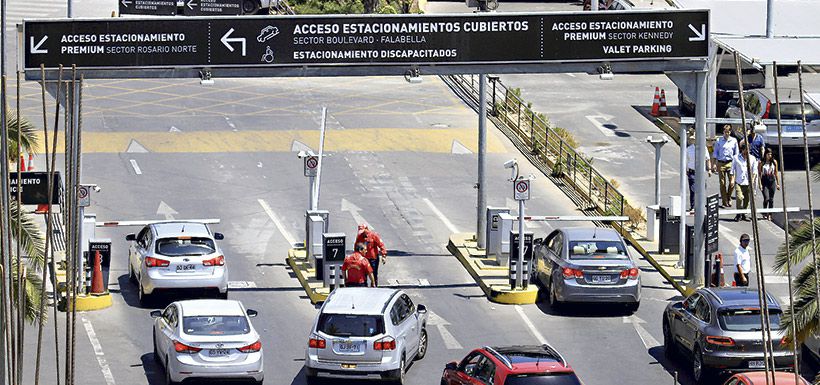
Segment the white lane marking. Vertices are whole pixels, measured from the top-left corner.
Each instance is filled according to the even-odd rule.
[[[526,325],[530,330],[531,333],[533,334],[540,344],[550,344],[543,336],[536,328],[530,319],[525,315],[523,308],[519,305],[515,305],[515,309],[523,320]]]
[[[460,350],[464,348],[449,331],[446,326],[451,325],[450,323],[438,315],[428,310],[428,325],[432,325],[436,327],[445,343],[445,347],[450,350]]]
[[[81,315],[81,320],[94,350],[98,363],[107,385],[116,385],[113,375],[105,358],[105,356],[100,343],[98,339],[91,323],[84,315]]]
[[[764,278],[765,283],[770,284],[787,284],[788,282],[788,277],[786,276],[774,275],[765,275]]]
[[[255,282],[251,281],[229,281],[228,284],[228,288],[231,289],[256,288],[257,288],[257,286]]]
[[[654,347],[661,345],[659,341],[652,336],[642,325],[647,322],[634,315],[628,317],[624,316],[622,321],[625,323],[631,323],[635,329],[639,337],[647,350]]]
[[[398,286],[399,284],[398,280],[396,279],[388,279],[387,282],[387,286]]]
[[[341,206],[341,211],[348,211],[351,215],[355,223],[360,224],[364,224],[369,226],[369,224],[360,213],[359,213],[362,209],[346,199],[342,197]]]
[[[294,237],[290,233],[284,226],[278,217],[273,211],[266,201],[260,198],[258,202],[277,228],[282,235],[291,246],[292,247],[297,243]]]
[[[589,120],[600,132],[606,136],[615,137],[616,135],[614,131],[604,127],[604,123],[601,122],[601,120],[607,122],[609,121],[608,117],[604,116],[596,115],[589,115],[584,117]]]
[[[180,214],[172,208],[166,203],[164,201],[160,201],[158,208],[156,212],[157,215],[163,215],[165,218],[165,220],[173,220],[175,219],[174,214]]]
[[[428,206],[439,218],[445,225],[451,233],[459,233],[458,229],[454,226],[452,222],[427,198],[423,198],[423,200]]]
[[[565,73],[565,75],[575,78],[576,76],[574,74],[570,73]]]
[[[142,172],[136,160],[134,159],[130,159],[130,162],[134,171],[137,175],[141,175],[142,173]]]
[[[426,286],[430,286],[430,283],[428,279],[418,279],[419,285],[419,286],[424,287]]]

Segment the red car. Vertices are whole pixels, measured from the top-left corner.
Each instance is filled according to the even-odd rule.
[[[766,373],[761,371],[740,373],[734,375],[725,382],[725,385],[763,385],[767,384]],[[794,373],[784,372],[775,372],[775,380],[774,384],[769,381],[770,385],[793,385],[795,384],[795,380]],[[799,379],[801,385],[810,385],[807,381],[801,377]]]
[[[441,380],[441,385],[583,385],[573,370],[560,354],[549,345],[531,346],[485,347],[474,350],[460,362],[452,362],[446,365]]]

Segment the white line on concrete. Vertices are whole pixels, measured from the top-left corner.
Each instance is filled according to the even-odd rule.
[[[574,74],[570,73],[565,73],[565,75],[575,78],[576,76]]]
[[[418,279],[419,285],[419,286],[424,287],[426,286],[430,286],[430,283],[428,279]]]
[[[83,315],[81,315],[81,320],[83,324],[93,348],[99,365],[107,385],[115,385],[116,383],[112,373],[108,365],[100,343],[96,336],[96,334],[90,321]]]
[[[590,115],[584,117],[589,120],[600,132],[606,136],[615,137],[616,135],[613,130],[607,129],[609,128],[604,127],[604,123],[601,122],[601,120],[608,121],[605,116]]]
[[[531,333],[533,334],[540,344],[549,344],[545,337],[538,331],[530,319],[525,315],[523,308],[519,305],[515,305],[515,308],[519,315],[523,320],[528,328],[529,328]]]
[[[458,233],[459,231],[447,217],[427,198],[423,198],[424,201],[428,206],[439,218],[445,225],[451,233]]]
[[[652,336],[642,325],[645,321],[641,319],[634,315],[623,318],[624,323],[631,323],[635,329],[639,337],[647,350],[654,347],[661,345],[659,341]]]
[[[447,328],[448,325],[452,325],[449,322],[438,315],[428,310],[428,324],[436,327],[445,343],[445,347],[450,350],[460,350],[464,348],[449,331]]]
[[[787,284],[788,282],[788,278],[787,276],[775,275],[765,275],[764,278],[765,283],[770,284]]]
[[[141,175],[142,173],[142,172],[136,160],[134,159],[130,159],[130,164],[131,162],[132,167],[137,175]]]
[[[251,281],[229,281],[228,284],[228,288],[231,289],[257,288],[257,286],[255,282]]]
[[[282,235],[291,246],[292,248],[297,243],[295,239],[290,233],[284,226],[278,217],[273,211],[266,201],[260,198],[258,202],[277,228]]]

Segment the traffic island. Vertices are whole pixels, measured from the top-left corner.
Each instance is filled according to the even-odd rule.
[[[312,304],[317,304],[326,300],[330,292],[329,288],[323,286],[323,281],[315,279],[315,269],[310,266],[307,257],[307,253],[305,248],[293,248],[288,250],[288,254],[286,261],[291,268],[297,279],[305,291]]]
[[[101,310],[112,306],[113,303],[111,294],[107,292],[105,294],[95,295],[78,294],[76,298],[73,302],[76,311],[88,311]],[[66,281],[68,276],[65,267],[65,260],[58,262],[56,272],[57,286],[56,290],[60,293],[60,300],[58,304],[58,310],[63,311],[71,311],[73,307],[66,303],[66,289],[68,285]],[[61,253],[58,253],[57,257],[65,256]]]
[[[490,301],[502,304],[532,304],[537,301],[538,293],[538,287],[532,283],[525,289],[512,290],[509,281],[509,270],[507,266],[499,266],[494,258],[486,257],[486,250],[478,249],[474,233],[455,233],[449,238],[448,250],[459,260],[483,291]]]

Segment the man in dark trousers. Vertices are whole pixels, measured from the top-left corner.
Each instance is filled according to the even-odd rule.
[[[366,279],[370,278],[371,286],[375,287],[375,280],[372,268],[370,264],[363,254],[366,250],[366,246],[361,243],[357,243],[355,247],[356,251],[350,255],[346,257],[341,268],[344,274],[345,282],[345,287],[366,287],[367,283]]]
[[[359,231],[356,239],[356,243],[362,243],[366,245],[366,251],[364,255],[371,264],[376,285],[378,285],[379,269],[379,258],[381,255],[381,263],[386,263],[387,250],[378,233],[370,229],[367,224],[361,224],[357,227]]]
[[[751,258],[748,249],[750,241],[749,235],[744,233],[740,238],[740,243],[735,252],[735,257],[737,272],[734,273],[735,286],[749,286],[749,274],[751,270]]]

